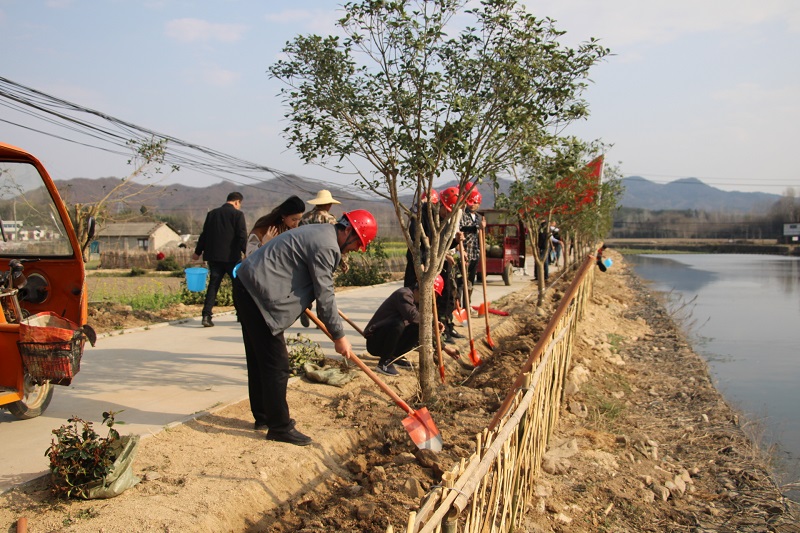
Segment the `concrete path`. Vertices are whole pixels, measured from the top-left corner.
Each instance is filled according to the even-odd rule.
[[[107,428],[102,425],[102,412],[111,410],[119,412],[116,428],[123,434],[152,435],[171,425],[180,424],[202,412],[247,399],[246,367],[240,329],[234,314],[214,317],[215,328],[202,328],[199,318],[118,333],[100,338],[94,348],[87,345],[79,373],[70,387],[56,386],[53,400],[44,414],[32,420],[17,420],[6,411],[0,411],[0,440],[3,452],[0,456],[0,493],[47,473],[48,463],[45,453],[51,442],[52,430],[60,427],[73,415],[92,422],[96,431],[104,436]],[[381,285],[347,290],[337,294],[337,305],[350,319],[363,328],[379,304],[402,283],[394,282]],[[488,277],[488,297],[493,301],[528,284],[532,278],[519,273],[509,287],[497,276]],[[299,320],[286,334],[302,333],[319,342],[327,355],[334,355],[333,344],[316,328],[303,328]],[[365,351],[364,339],[347,324],[346,331],[356,353],[360,355]],[[482,291],[478,285],[473,295],[475,304],[483,302]],[[364,362],[374,366],[376,359],[370,358]]]

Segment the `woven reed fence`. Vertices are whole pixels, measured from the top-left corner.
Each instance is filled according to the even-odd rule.
[[[103,251],[100,255],[100,269],[129,269],[135,267],[150,269],[155,269],[158,263],[155,252],[131,251]],[[194,249],[184,248],[173,249],[165,252],[166,257],[174,257],[178,265],[191,265],[196,266],[200,263],[191,259]],[[390,257],[385,260],[385,267],[388,272],[403,272],[406,267],[406,259],[404,255],[400,257]]]
[[[584,311],[593,286],[595,258],[587,257],[520,372],[508,395],[487,429],[476,436],[476,452],[443,474],[441,486],[434,488],[423,498],[421,507],[409,516],[407,533],[496,532],[512,531],[520,526],[536,482],[548,441],[558,420],[564,383],[570,364],[577,324]]]
[[[132,251],[106,251],[100,253],[100,269],[129,269],[135,267],[147,269],[155,269],[159,261],[156,256],[156,252]],[[178,265],[192,265],[196,266],[199,262],[191,260],[193,249],[183,248],[179,248],[165,252],[165,257],[174,257]]]

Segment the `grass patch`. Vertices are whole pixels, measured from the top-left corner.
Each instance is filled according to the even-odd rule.
[[[157,292],[151,293],[133,295],[120,302],[126,305],[130,305],[135,310],[143,310],[148,311],[161,310],[172,306],[182,302],[181,294],[168,294]]]
[[[607,334],[607,339],[610,345],[611,345],[611,349],[613,353],[619,353],[621,344],[624,339],[623,335],[612,333]]]
[[[589,385],[585,389],[588,411],[588,421],[597,428],[605,429],[614,427],[616,421],[625,409],[624,404],[620,401],[614,398],[610,398],[602,391],[593,386]]]
[[[119,274],[115,277],[101,277],[97,279],[88,278],[89,302],[112,302],[124,305],[128,305],[133,309],[139,311],[158,311],[180,303],[182,296],[177,279],[165,277],[157,278],[120,277]]]

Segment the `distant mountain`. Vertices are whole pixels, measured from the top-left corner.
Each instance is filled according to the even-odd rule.
[[[658,184],[638,176],[631,176],[621,180],[624,192],[620,203],[622,207],[655,210],[689,210],[739,212],[744,213],[754,212],[761,213],[766,211],[782,196],[774,194],[755,192],[729,192],[712,187],[695,178],[680,179],[666,184]]]
[[[228,192],[239,191],[245,196],[242,208],[245,214],[248,225],[252,225],[259,217],[267,213],[291,195],[297,195],[304,200],[313,199],[320,188],[327,188],[337,200],[341,201],[342,205],[334,205],[331,211],[337,217],[346,211],[360,208],[370,210],[376,218],[380,227],[390,229],[390,235],[400,235],[393,206],[386,200],[366,192],[361,195],[354,194],[352,190],[345,190],[332,183],[326,184],[291,176],[267,180],[256,185],[246,186],[225,181],[205,187],[194,187],[175,184],[164,186],[165,191],[133,198],[127,208],[135,212],[143,205],[150,211],[163,215],[184,216],[201,223],[208,211],[223,204]],[[121,182],[118,178],[105,177],[96,179],[76,178],[65,180],[54,180],[62,196],[70,204],[97,201]],[[494,205],[494,186],[487,181],[479,186],[483,199],[483,207],[491,209]],[[499,192],[506,192],[511,182],[507,180],[499,180]],[[400,198],[405,202],[409,202],[412,195],[404,195]],[[109,210],[123,209],[123,206],[110,205]],[[455,184],[454,182],[440,186],[438,191]],[[193,233],[199,232],[199,228],[192,228]]]
[[[252,225],[255,221],[291,195],[297,195],[304,200],[311,200],[322,187],[327,188],[342,204],[333,206],[332,213],[337,216],[348,210],[361,208],[370,210],[375,216],[380,227],[388,230],[383,235],[395,237],[400,235],[394,209],[388,201],[366,193],[359,195],[331,183],[325,184],[295,176],[289,176],[265,181],[256,185],[246,186],[225,181],[206,187],[194,187],[183,185],[167,185],[165,191],[158,194],[133,198],[128,208],[136,213],[143,205],[149,211],[193,220],[195,225],[202,223],[208,211],[223,204],[228,193],[239,190],[245,197],[243,207],[248,225]],[[778,194],[727,192],[709,186],[694,178],[684,179],[661,185],[637,176],[622,179],[624,191],[621,203],[623,207],[653,210],[693,210],[747,212],[764,212],[781,198]],[[55,181],[64,199],[70,204],[97,201],[121,181],[117,177],[96,179],[78,178]],[[487,181],[478,186],[483,197],[482,208],[493,209],[495,202],[495,189],[493,183]],[[498,191],[505,194],[513,181],[498,178]],[[439,192],[457,182],[449,182],[438,187]],[[411,195],[404,195],[400,197],[406,203],[410,201]],[[189,231],[197,234],[201,228],[192,226]],[[124,206],[108,205],[111,212]]]
[[[335,185],[306,180],[297,176],[290,176],[268,180],[255,185],[243,185],[224,181],[205,187],[193,187],[179,184],[161,185],[164,190],[155,194],[144,194],[132,198],[127,207],[136,213],[143,205],[149,211],[164,215],[186,217],[201,224],[209,210],[221,206],[230,192],[239,191],[244,195],[242,209],[249,227],[260,217],[266,214],[291,195],[296,195],[306,201],[314,198],[319,189],[327,188],[342,205],[333,205],[331,212],[338,217],[345,211],[361,208],[371,210],[381,228],[396,225],[394,209],[388,201],[356,195]],[[77,178],[66,180],[55,180],[58,190],[67,203],[86,203],[98,200],[120,183],[119,178],[106,177],[97,179]],[[122,210],[123,205],[108,205],[109,211]],[[189,231],[199,233],[200,227],[194,227]]]

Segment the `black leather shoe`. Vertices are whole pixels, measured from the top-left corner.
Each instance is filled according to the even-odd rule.
[[[312,439],[296,430],[295,428],[291,428],[291,429],[279,432],[277,432],[270,430],[266,436],[266,440],[284,442],[299,446],[305,446],[312,443]]]
[[[202,319],[202,323],[203,327],[213,327],[214,325],[210,316],[203,316]]]
[[[451,330],[449,334],[452,338],[457,339],[463,339],[466,337],[454,330]]]

